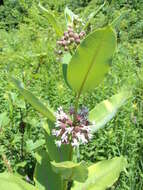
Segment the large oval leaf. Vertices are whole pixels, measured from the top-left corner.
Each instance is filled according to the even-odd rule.
[[[96,132],[97,130],[101,128],[109,121],[114,117],[120,107],[124,104],[126,100],[130,97],[131,93],[130,91],[125,91],[123,90],[119,93],[114,95],[110,98],[106,100],[105,100],[100,103],[93,109],[89,112],[89,119],[91,123],[95,123],[91,126],[92,132]]]
[[[0,173],[0,190],[9,190],[7,189],[14,190],[36,190],[36,188],[30,184],[27,183],[23,180],[21,178],[9,173]]]
[[[108,72],[110,63],[112,59],[112,57],[116,47],[116,35],[112,28],[110,26],[104,27],[106,28],[96,30],[85,38],[77,49],[76,53],[73,56],[68,66],[67,77],[68,82],[69,84],[73,89],[75,91],[79,94],[95,88],[103,79],[105,74]]]
[[[57,163],[53,161],[54,162],[51,162],[53,170],[54,171],[62,176],[64,179],[69,180],[75,180],[80,182],[84,182],[87,178],[88,176],[88,172],[87,168],[84,163],[84,162],[79,163],[75,163],[70,161],[68,161]]]
[[[127,162],[125,158],[123,157],[115,157],[114,159],[102,161],[89,167],[88,170],[88,178],[84,183],[74,182],[74,185],[71,190],[104,190],[112,186],[118,178],[121,171],[125,170],[126,166],[127,166]]]
[[[40,158],[40,162],[37,162],[35,170],[34,175],[35,182],[37,189],[42,190],[62,190],[63,188],[63,182],[59,174],[56,174],[52,169],[51,162],[50,164],[50,159],[48,153],[47,153],[43,151],[39,152],[39,155],[41,159]]]
[[[46,107],[45,105],[41,103],[41,101],[37,98],[29,91],[24,88],[22,83],[13,77],[10,77],[11,82],[12,82],[19,91],[22,96],[38,111],[43,115],[49,119],[49,120],[54,121],[55,121],[55,116],[51,109]]]

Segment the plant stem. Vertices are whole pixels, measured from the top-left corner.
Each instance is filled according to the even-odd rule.
[[[2,154],[2,158],[6,167],[7,167],[9,173],[10,173],[14,172],[12,170],[12,168],[9,161],[8,160],[5,154]]]
[[[78,105],[80,96],[80,94],[78,94],[75,100],[75,104],[74,111],[75,109],[74,118],[74,122],[76,122],[76,117],[78,109]]]
[[[73,149],[71,145],[70,149],[69,158],[70,162],[72,159],[72,157]]]
[[[25,126],[25,122],[23,122],[23,114],[21,109],[20,108],[21,119],[20,126],[19,124],[21,135],[21,157],[22,161],[24,157],[24,140]]]
[[[64,189],[62,190],[67,190],[68,185],[68,181],[66,180],[64,183]]]

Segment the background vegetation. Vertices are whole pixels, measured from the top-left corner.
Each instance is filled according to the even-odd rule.
[[[22,80],[27,88],[31,90],[35,95],[44,100],[47,105],[50,102],[55,109],[61,105],[66,109],[73,103],[72,95],[65,85],[61,75],[61,67],[60,62],[57,56],[54,52],[56,45],[56,36],[47,19],[42,13],[38,7],[38,1],[34,0],[5,0],[3,5],[0,6],[0,79],[1,77],[0,87],[0,172],[10,169],[18,171],[31,178],[35,162],[33,150],[40,144],[44,145],[43,132],[41,127],[43,120],[39,114],[33,110],[31,106],[21,98],[17,91],[14,91],[9,84],[8,77],[8,72]],[[94,162],[115,156],[124,155],[128,160],[128,168],[126,173],[123,173],[118,181],[112,188],[118,190],[143,190],[143,107],[143,74],[142,70],[143,58],[143,0],[108,0],[108,2],[93,20],[88,30],[101,27],[112,21],[122,12],[127,10],[128,14],[116,29],[118,34],[118,47],[113,60],[111,70],[103,84],[89,94],[84,99],[85,104],[91,109],[95,104],[117,92],[122,86],[127,84],[133,88],[133,96],[119,112],[117,116],[103,129],[96,133],[92,141],[87,145],[80,148],[79,158],[90,162]],[[43,0],[42,3],[45,7],[52,10],[56,15],[59,22],[64,25],[63,9],[68,5],[72,10],[83,18],[87,18],[89,14],[103,4],[103,0],[52,0],[54,1]]]

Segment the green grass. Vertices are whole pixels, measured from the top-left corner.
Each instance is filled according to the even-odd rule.
[[[49,104],[55,109],[61,105],[67,110],[69,106],[73,103],[73,95],[66,86],[62,78],[61,66],[54,53],[55,41],[55,36],[53,31],[47,22],[45,18],[39,16],[34,6],[29,10],[29,16],[24,17],[20,22],[18,29],[10,29],[8,33],[4,28],[0,30],[0,49],[2,49],[0,53],[0,76],[1,80],[0,87],[0,113],[6,111],[10,121],[7,126],[1,126],[3,131],[0,131],[0,172],[6,169],[5,165],[1,157],[2,153],[6,155],[13,169],[16,170],[16,165],[21,162],[26,161],[26,165],[20,168],[20,172],[32,176],[33,169],[35,162],[32,154],[27,150],[26,143],[30,138],[34,142],[39,139],[43,139],[43,133],[41,125],[41,116],[36,112],[26,102],[26,106],[22,106],[20,95],[9,85],[7,74],[9,72],[24,81],[25,86],[35,94]],[[143,63],[143,23],[142,2],[133,1],[127,4],[125,0],[117,2],[113,2],[110,6],[106,6],[96,17],[92,23],[92,28],[96,28],[101,27],[110,22],[124,9],[130,10],[129,14],[116,29],[118,33],[118,47],[114,57],[110,71],[103,83],[97,89],[81,98],[80,102],[87,106],[91,109],[99,102],[118,92],[122,86],[127,85],[133,88],[133,94],[129,101],[119,111],[116,117],[106,125],[106,127],[95,134],[93,140],[87,145],[80,148],[80,158],[89,162],[94,162],[115,156],[124,155],[128,160],[128,167],[126,173],[122,173],[118,181],[111,189],[122,190],[143,190],[143,164],[142,160],[143,154],[143,103],[143,82],[140,78],[139,74]],[[88,15],[93,9],[101,4],[101,1],[93,0],[88,5],[88,7],[82,8],[82,1],[79,5],[76,1],[72,7],[72,1],[67,2],[72,8],[76,7],[76,13]],[[20,126],[21,118],[26,124],[24,138],[23,157],[21,153],[22,134],[20,130]],[[13,102],[12,110],[11,112],[7,97],[10,92],[16,93],[18,96]],[[63,16],[58,3],[56,9],[56,14],[60,16],[59,19],[63,25]],[[84,6],[88,4],[85,2]]]

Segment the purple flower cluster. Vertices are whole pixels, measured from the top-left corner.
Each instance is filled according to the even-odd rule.
[[[56,120],[55,129],[52,130],[52,134],[57,137],[56,141],[55,142],[58,147],[59,147],[63,144],[70,144],[74,147],[78,147],[81,144],[86,144],[92,137],[90,126],[89,127],[90,123],[88,120],[88,109],[84,107],[82,107],[80,111],[75,115],[74,109],[72,107],[69,112],[69,116],[63,111],[62,107],[59,107],[56,113]]]
[[[79,33],[74,32],[73,28],[70,26],[69,26],[67,31],[64,32],[64,34],[61,39],[57,41],[58,50],[56,50],[56,52],[58,55],[62,55],[63,51],[67,51],[73,49],[74,47],[75,49],[77,45],[80,44],[81,40],[85,35],[85,31],[82,31]]]

